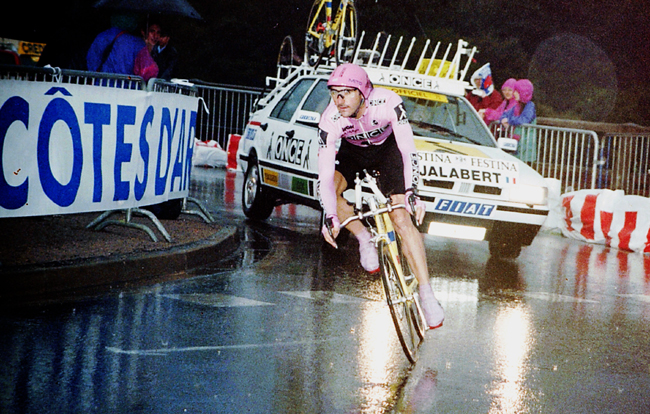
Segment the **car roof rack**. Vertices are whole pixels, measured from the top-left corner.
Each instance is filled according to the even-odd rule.
[[[431,40],[427,39],[422,47],[413,36],[408,46],[404,45],[404,37],[400,36],[394,43],[392,36],[382,32],[377,33],[374,39],[370,38],[370,45],[364,48],[365,31],[361,33],[357,48],[353,52],[353,62],[363,67],[368,74],[373,84],[393,89],[441,93],[462,97],[471,86],[465,79],[473,57],[478,52],[476,47],[468,48],[468,42],[459,39],[454,49],[454,43],[449,43],[443,52],[440,41],[433,46]],[[336,66],[334,58],[326,59],[316,68],[296,58],[291,37],[287,36],[283,41],[278,58],[276,77],[266,77],[266,84],[274,89],[263,98],[261,104],[268,102],[285,86],[301,75],[318,74],[327,74],[332,72]]]

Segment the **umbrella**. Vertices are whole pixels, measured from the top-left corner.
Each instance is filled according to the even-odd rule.
[[[148,13],[155,13],[177,15],[202,20],[200,14],[185,0],[99,0],[94,5],[95,8],[113,9],[115,10]]]

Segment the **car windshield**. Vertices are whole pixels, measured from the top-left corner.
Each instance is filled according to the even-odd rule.
[[[418,136],[442,139],[453,141],[469,143],[485,146],[496,147],[495,143],[481,119],[474,114],[467,102],[462,99],[450,96],[435,94],[431,99],[415,98],[406,96],[402,96],[414,134]]]

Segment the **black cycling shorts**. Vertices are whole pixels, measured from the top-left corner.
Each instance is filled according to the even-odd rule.
[[[377,177],[380,190],[386,195],[399,194],[404,194],[406,189],[404,184],[403,159],[396,142],[394,135],[392,133],[381,145],[362,147],[356,146],[343,139],[336,157],[336,163],[335,170],[341,172],[347,183],[347,189],[354,188],[355,184],[356,173],[358,172],[360,179],[364,177],[363,169],[371,173],[378,173]]]

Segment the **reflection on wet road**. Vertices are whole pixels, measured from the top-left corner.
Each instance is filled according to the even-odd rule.
[[[241,175],[220,170],[194,169],[191,195],[200,200],[220,222],[242,226],[242,246],[232,257],[194,272],[186,279],[131,291],[111,292],[100,298],[0,315],[0,412],[126,412],[159,413],[182,412],[210,413],[259,412],[365,413],[402,412],[407,413],[650,412],[650,343],[650,257],[579,242],[541,233],[516,261],[491,260],[486,244],[425,237],[433,286],[447,313],[444,328],[428,333],[416,364],[410,367],[397,341],[378,277],[365,274],[359,266],[355,240],[349,240],[337,251],[322,246],[317,236],[319,213],[304,207],[280,206],[266,223],[247,223],[240,212]]]

